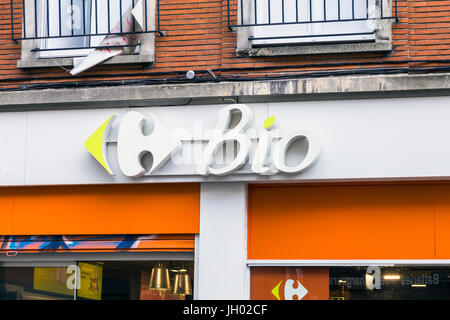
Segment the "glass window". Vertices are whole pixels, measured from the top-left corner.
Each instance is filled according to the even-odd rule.
[[[193,299],[193,281],[194,267],[192,261],[103,261],[101,262],[79,262],[70,265],[58,267],[0,267],[0,299],[17,300],[69,300],[73,299],[88,300],[178,300]]]
[[[381,266],[335,267],[251,267],[251,299],[276,300],[375,300],[405,300],[450,299],[450,267],[432,266],[405,266],[385,267]]]
[[[51,51],[40,51],[40,57],[57,57],[87,55],[90,51],[82,48],[88,47],[90,38],[84,35],[88,34],[91,27],[91,9],[92,5],[90,0],[48,0],[43,3],[42,29],[45,36],[50,37],[42,40],[41,46],[46,49],[56,49]],[[60,50],[66,48],[68,50]]]
[[[96,36],[96,34],[107,35],[105,34],[114,33],[115,26],[120,26],[121,17],[130,9],[134,7],[136,1],[130,0],[98,0],[94,1],[88,0],[42,0],[42,36],[50,38],[42,39],[41,46],[47,50],[39,52],[41,57],[64,57],[85,56],[92,50],[91,48],[99,45],[104,36]],[[137,48],[135,52],[140,52]]]
[[[375,41],[375,24],[370,19],[375,18],[376,8],[375,0],[360,1],[342,0],[327,0],[321,1],[299,0],[288,0],[281,2],[271,2],[267,0],[256,0],[251,2],[247,1],[247,6],[253,6],[254,17],[244,17],[253,19],[256,26],[252,28],[252,46],[259,46],[289,44],[309,44],[333,42]],[[384,5],[387,6],[387,1],[383,0]]]

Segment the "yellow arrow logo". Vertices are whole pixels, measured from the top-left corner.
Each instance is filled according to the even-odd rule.
[[[113,114],[85,141],[85,147],[91,154],[105,169],[111,175],[113,175],[107,160],[106,155],[106,144],[108,135],[112,124],[116,118],[116,115]]]
[[[273,291],[271,291],[273,295],[278,299],[276,300],[281,300],[279,294],[279,288],[281,284],[284,281],[282,280],[271,290]]]

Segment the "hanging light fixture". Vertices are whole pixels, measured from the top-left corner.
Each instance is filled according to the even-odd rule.
[[[187,274],[187,270],[183,269],[180,269],[175,276],[174,286],[173,290],[173,294],[186,295],[192,295],[192,291],[191,280],[189,274]]]
[[[153,268],[151,274],[149,286],[149,289],[156,290],[170,290],[171,288],[169,273],[169,269],[165,267],[160,263],[159,263],[154,267]]]

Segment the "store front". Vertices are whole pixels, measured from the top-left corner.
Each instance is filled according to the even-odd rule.
[[[5,151],[0,159],[1,242],[0,247],[0,293],[2,299],[236,299],[425,299],[429,297],[446,298],[450,268],[450,184],[450,153],[444,145],[443,137],[450,136],[448,97],[398,98],[278,102],[224,105],[80,109],[0,113],[0,136],[7,142],[0,145]]]
[[[449,257],[450,185],[443,183],[392,183],[361,183],[300,186],[296,185],[272,186],[254,186],[250,188],[248,240],[248,261],[251,268],[251,299],[351,300],[380,299],[448,299],[450,294]]]
[[[252,288],[251,299],[260,300],[446,300],[450,299],[450,271],[448,266],[418,265],[384,266],[377,267],[361,266],[298,267],[252,267]],[[373,281],[373,274],[367,274],[368,270],[380,272],[379,283]]]
[[[98,255],[97,259],[103,261],[89,261],[55,262],[50,263],[36,262],[2,266],[0,270],[1,275],[1,299],[8,300],[140,300],[188,300],[193,298],[193,287],[192,283],[194,271],[193,260],[177,260],[175,255],[171,261],[132,261],[130,257],[124,256],[125,261],[109,261],[102,259],[102,255]],[[156,256],[153,258],[162,259]]]
[[[196,184],[171,186],[156,185],[43,187],[35,187],[4,189],[1,195],[3,221],[1,230],[9,235],[0,237],[0,299],[25,300],[71,299],[110,300],[120,299],[131,300],[157,300],[192,299],[194,292],[194,259],[195,237],[198,232],[199,210],[198,206],[199,188]],[[163,219],[162,212],[173,217],[171,221]]]

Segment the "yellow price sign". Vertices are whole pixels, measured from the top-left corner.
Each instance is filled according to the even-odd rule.
[[[103,265],[96,263],[80,263],[78,264],[80,275],[80,281],[77,292],[77,296],[79,297],[96,300],[101,300],[102,294],[102,285]]]
[[[34,272],[33,289],[47,292],[65,295],[73,295],[74,293],[73,289],[69,289],[67,285],[68,275],[65,267],[35,267]]]

